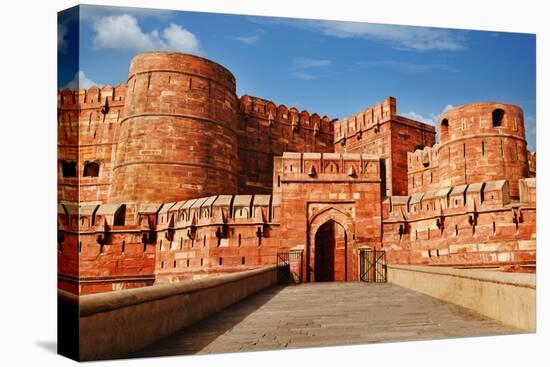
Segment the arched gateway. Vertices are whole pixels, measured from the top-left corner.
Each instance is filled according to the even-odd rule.
[[[301,153],[285,152],[281,158],[275,159],[274,190],[273,202],[280,203],[280,209],[275,213],[280,213],[280,253],[290,252],[303,254],[298,279],[308,282],[327,281],[359,281],[359,247],[380,247],[382,229],[381,224],[381,196],[380,157],[357,153]]]
[[[332,281],[348,281],[357,279],[357,250],[353,239],[355,231],[353,218],[343,210],[340,210],[334,207],[327,207],[314,215],[309,222],[309,242],[306,250],[306,280],[311,282]]]

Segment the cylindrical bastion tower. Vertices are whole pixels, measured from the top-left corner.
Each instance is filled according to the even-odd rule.
[[[444,186],[454,186],[469,183],[473,183],[504,179],[509,180],[510,197],[519,197],[518,180],[528,176],[528,162],[523,113],[522,109],[514,105],[488,102],[464,105],[450,110],[442,114],[440,118],[439,170],[440,184]]]
[[[171,52],[151,52],[138,55],[131,62],[128,79],[126,102],[117,146],[110,202],[170,202],[217,194],[233,194],[237,192],[238,156],[236,125],[237,98],[235,77],[225,68],[209,60],[196,56]]]

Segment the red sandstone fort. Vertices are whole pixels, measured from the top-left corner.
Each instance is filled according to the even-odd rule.
[[[236,79],[225,67],[203,58],[178,53],[158,52],[140,54],[132,60],[126,85],[58,91],[58,276],[60,288],[74,292],[93,293],[240,271],[276,263],[280,253],[299,254],[303,281],[349,281],[360,279],[360,251],[366,249],[384,250],[388,262],[440,266],[492,268],[513,271],[534,271],[536,260],[535,154],[527,150],[522,109],[514,105],[490,102],[464,105],[443,113],[438,120],[439,140],[436,144],[434,127],[396,114],[396,100],[392,97],[343,119],[335,119],[251,96],[236,97]]]

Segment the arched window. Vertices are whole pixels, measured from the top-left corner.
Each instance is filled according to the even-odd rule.
[[[502,126],[503,119],[505,114],[505,111],[501,109],[497,109],[492,112],[493,127],[498,127]]]
[[[99,163],[93,162],[86,162],[84,167],[83,176],[88,177],[97,177],[99,174]]]
[[[63,160],[62,162],[61,160],[63,178],[64,177],[76,177],[76,162],[74,161],[67,161]]]
[[[440,124],[440,141],[442,140],[446,140],[448,136],[449,122],[446,118],[442,120]]]

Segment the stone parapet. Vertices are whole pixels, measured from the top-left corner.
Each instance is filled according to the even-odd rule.
[[[60,301],[65,303],[78,302],[79,308],[79,353],[78,360],[83,361],[122,358],[164,337],[181,330],[244,298],[277,282],[277,270],[275,266],[230,275],[122,291],[77,297],[72,297],[61,290]]]
[[[414,290],[445,301],[453,303],[504,323],[531,332],[536,332],[536,278],[534,274],[503,273],[503,272],[447,268],[438,268],[410,265],[388,265],[388,281],[397,285]]]

